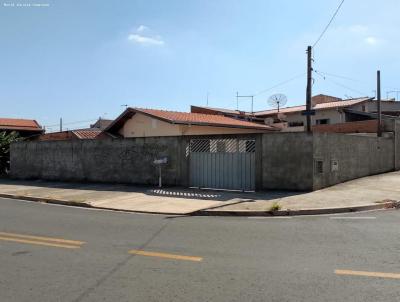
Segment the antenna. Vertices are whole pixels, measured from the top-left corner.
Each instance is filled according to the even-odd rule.
[[[400,90],[393,90],[391,91],[387,91],[387,99],[389,99],[389,95],[393,93],[397,94],[396,95],[396,96],[395,100],[399,100],[399,96]]]
[[[283,94],[278,93],[278,94],[271,95],[268,99],[268,102],[269,106],[274,107],[272,108],[277,108],[278,113],[280,109],[280,108],[286,104],[287,102],[287,97]]]
[[[238,91],[236,95],[237,105],[237,110],[239,110],[239,98],[251,98],[251,114],[253,114],[254,110],[253,112],[254,96],[255,95],[239,95]]]
[[[122,104],[121,107],[125,107],[125,109],[127,109],[129,105],[127,104]]]

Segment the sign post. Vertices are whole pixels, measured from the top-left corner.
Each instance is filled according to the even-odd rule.
[[[153,162],[154,165],[158,166],[159,174],[159,178],[158,185],[160,189],[162,186],[162,165],[164,165],[168,163],[168,158],[166,157],[162,157],[164,158],[155,159]]]

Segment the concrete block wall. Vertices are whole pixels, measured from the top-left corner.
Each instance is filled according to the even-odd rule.
[[[274,133],[262,135],[262,174],[261,189],[311,191],[313,188],[313,136],[303,132],[301,133]]]
[[[264,189],[310,191],[320,189],[353,179],[400,169],[400,123],[396,123],[397,130],[396,134],[380,138],[372,136],[328,133],[283,133],[263,134],[262,139],[262,162],[261,185],[257,188]],[[322,173],[318,172],[316,165],[317,161],[322,161]],[[334,160],[338,165],[337,172],[332,166]]]
[[[153,137],[115,140],[92,140],[21,142],[13,143],[11,147],[11,177],[19,179],[34,179],[142,184],[155,185],[158,180],[158,169],[152,164],[155,158],[167,156],[170,162],[163,168],[163,184],[175,186],[189,186],[189,158],[185,152],[189,137]],[[256,190],[260,189],[311,191],[356,178],[400,169],[400,122],[393,125],[397,132],[395,136],[380,138],[369,136],[323,133],[267,133],[256,136]],[[316,170],[316,161],[322,161],[322,173]],[[332,171],[332,161],[338,161],[338,171]]]
[[[185,174],[187,170],[185,156],[182,155],[182,140],[178,137],[163,137],[161,138],[147,138],[112,140],[53,141],[43,142],[21,142],[13,143],[11,147],[11,177],[18,179],[37,179],[71,181],[85,181],[142,184],[155,185],[158,181],[158,170],[153,164],[153,160],[160,157],[167,156],[169,161],[163,168],[163,184],[168,185],[180,185],[185,184]]]
[[[362,177],[391,171],[395,170],[395,159],[394,161],[395,147],[393,137],[375,137],[354,135],[332,134],[324,133],[326,134],[313,134],[313,149],[314,165],[313,190],[319,189],[350,180]],[[322,172],[316,168],[317,161],[322,161]],[[335,161],[337,164],[337,170],[332,166]]]

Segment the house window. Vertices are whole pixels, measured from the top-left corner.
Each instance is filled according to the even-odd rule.
[[[362,111],[365,112],[366,112],[366,106],[364,105],[362,105]]]
[[[316,122],[317,125],[322,125],[331,123],[330,122],[330,120],[328,119],[317,119]]]
[[[290,122],[288,123],[288,127],[297,127],[304,126],[304,122],[302,121],[293,121],[295,122]]]

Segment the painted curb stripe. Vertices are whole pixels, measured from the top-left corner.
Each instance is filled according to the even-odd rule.
[[[182,260],[199,262],[203,260],[203,258],[202,257],[190,256],[173,254],[157,252],[146,251],[142,250],[130,250],[129,253],[130,254],[146,256],[164,258],[178,260]]]
[[[335,270],[335,274],[340,275],[348,275],[357,276],[372,277],[383,278],[400,279],[400,274],[391,273],[373,272],[360,271],[344,270]]]

